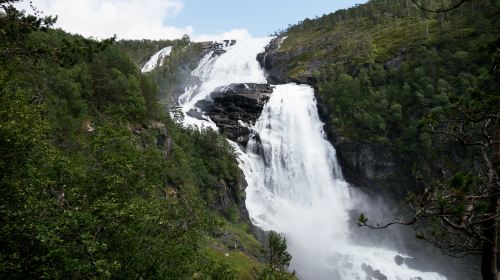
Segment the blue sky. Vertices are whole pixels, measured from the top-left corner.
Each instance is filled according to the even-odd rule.
[[[286,28],[290,24],[294,24],[307,17],[312,18],[317,15],[319,16],[330,13],[336,10],[353,6],[367,1],[361,0],[248,0],[183,0],[183,9],[173,17],[166,19],[165,23],[169,25],[180,26],[192,26],[197,34],[218,34],[235,29],[247,29],[254,36],[258,37],[267,35],[278,29]]]
[[[116,34],[119,39],[171,39],[180,38],[185,34],[198,41],[207,40],[234,39],[249,37],[262,37],[309,17],[320,16],[342,8],[347,8],[359,3],[367,2],[364,0],[215,0],[32,0],[33,4],[47,15],[58,15],[58,21],[56,26],[72,33],[80,34],[87,37],[102,38],[108,38]],[[26,0],[17,5],[21,8],[31,12]]]

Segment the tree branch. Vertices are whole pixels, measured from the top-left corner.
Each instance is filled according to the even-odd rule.
[[[369,224],[365,221],[359,221],[358,224],[359,227],[367,227],[373,229],[383,229],[389,227],[389,226],[398,224],[401,225],[411,225],[416,223],[417,219],[417,218],[414,217],[411,221],[406,221],[408,222],[402,221],[397,221],[388,223],[382,226],[373,226]]]

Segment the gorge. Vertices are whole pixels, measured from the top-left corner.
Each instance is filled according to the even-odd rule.
[[[272,230],[284,234],[289,243],[289,249],[293,256],[292,267],[301,279],[354,279],[358,278],[389,279],[447,279],[438,273],[418,271],[395,261],[397,256],[401,257],[397,251],[377,246],[369,247],[355,244],[350,227],[355,221],[349,214],[355,205],[357,193],[345,182],[332,145],[327,141],[319,115],[313,89],[308,85],[289,84],[265,86],[256,86],[266,82],[265,73],[256,60],[257,56],[269,42],[270,38],[237,41],[234,46],[225,47],[223,54],[215,55],[209,51],[191,74],[199,79],[199,84],[188,87],[185,93],[179,97],[179,103],[186,115],[184,121],[186,125],[217,128],[224,125],[221,131],[240,144],[234,144],[247,184],[245,202],[252,222],[264,230]],[[260,104],[261,113],[248,117],[249,104],[241,101],[245,94],[247,98],[253,98],[250,105]],[[220,104],[218,91],[233,99]],[[232,118],[232,131],[228,133],[227,118]],[[214,103],[219,103],[220,109],[214,110]]]
[[[226,5],[214,2],[176,0],[128,1],[81,1],[51,0],[0,0],[0,279],[111,279],[228,280],[498,280],[500,221],[500,77],[499,2],[487,0],[462,1],[438,0],[372,0],[347,8],[346,1],[325,1],[322,5],[344,3],[345,9],[320,8],[327,13],[310,19],[298,4],[318,8],[307,1],[271,2],[245,1]],[[197,32],[186,24],[240,24],[245,17],[245,27],[261,25],[261,33],[240,29],[214,36]],[[179,33],[165,25],[171,18],[159,19],[168,5],[173,4],[173,17],[185,8],[197,13],[182,15],[187,27]],[[70,10],[87,13],[84,19],[73,15],[73,21],[95,36],[112,29],[119,36],[102,39],[80,35],[65,20]],[[267,33],[277,18],[288,28]],[[286,19],[294,7],[302,19]],[[148,19],[150,28],[136,22],[139,18]],[[124,24],[102,24],[114,18]]]

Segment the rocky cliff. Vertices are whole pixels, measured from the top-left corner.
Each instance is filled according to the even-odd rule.
[[[244,146],[246,146],[250,136],[251,132],[250,126],[254,124],[260,115],[264,105],[269,98],[273,90],[272,87],[266,84],[244,83],[242,84],[233,84],[216,89],[211,95],[211,100],[201,100],[195,105],[199,108],[216,123],[222,133],[232,140]],[[191,116],[201,118],[201,115],[195,111],[189,112]]]
[[[340,62],[349,64],[349,57],[338,57],[321,60],[304,60],[301,64],[304,70],[298,75],[294,75],[294,62],[310,51],[307,46],[301,46],[284,51],[279,49],[288,37],[281,35],[270,42],[264,53],[259,54],[257,58],[267,73],[268,82],[276,84],[294,82],[308,84],[315,88],[315,94],[318,101],[318,108],[320,116],[325,123],[325,130],[330,141],[337,150],[337,156],[345,177],[348,182],[363,189],[368,193],[374,194],[397,200],[404,198],[410,191],[414,191],[416,187],[415,179],[408,168],[409,164],[403,156],[380,144],[367,141],[354,141],[338,133],[331,120],[331,115],[328,107],[321,95],[317,86],[317,82],[312,74],[325,65]],[[332,45],[332,50],[336,49]]]

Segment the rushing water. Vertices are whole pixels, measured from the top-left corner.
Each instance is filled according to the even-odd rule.
[[[188,111],[197,109],[194,105],[200,100],[208,98],[215,89],[222,86],[226,86],[232,83],[266,83],[266,78],[256,58],[257,54],[264,51],[264,47],[269,43],[270,38],[259,38],[257,39],[248,39],[243,42],[239,42],[232,46],[228,46],[224,47],[225,53],[219,56],[214,56],[212,51],[203,57],[198,66],[191,74],[195,78],[199,79],[201,83],[187,88],[184,94],[180,96],[178,102],[182,107],[185,117],[184,123],[188,125],[195,125],[215,128],[215,124],[210,121],[206,116],[207,121],[203,121],[189,116]]]
[[[153,70],[158,67],[162,66],[166,58],[170,55],[172,51],[172,47],[171,46],[167,46],[156,53],[148,60],[142,68],[141,71],[143,73],[149,72]]]
[[[259,119],[253,127],[256,136],[250,141],[245,151],[239,151],[240,166],[248,183],[246,205],[253,223],[265,230],[273,230],[284,234],[288,241],[289,251],[293,254],[292,269],[296,270],[301,279],[373,279],[385,279],[410,279],[442,280],[446,278],[437,273],[416,271],[403,264],[398,266],[394,259],[398,252],[384,248],[357,245],[352,239],[353,234],[350,230],[350,223],[354,223],[348,213],[353,207],[352,203],[355,199],[348,184],[343,180],[342,173],[336,159],[334,147],[326,140],[323,130],[323,124],[319,119],[313,89],[305,85],[287,84],[276,86]],[[197,101],[207,98],[215,88],[233,83],[255,82],[265,84],[265,75],[256,60],[256,55],[264,50],[269,38],[238,42],[233,46],[225,48],[227,52],[219,56],[206,55],[192,75],[200,79],[201,83],[186,90],[179,100],[184,112],[194,109]],[[203,121],[187,116],[186,123],[202,126],[215,126],[210,120]]]
[[[353,206],[348,184],[343,180],[333,146],[324,138],[323,125],[319,118],[313,88],[303,85],[277,85],[254,128],[259,137],[250,141],[246,152],[240,156],[241,166],[248,184],[246,205],[253,222],[265,230],[274,230],[285,234],[289,244],[289,249],[293,256],[292,266],[303,279],[364,279],[368,276],[383,275],[390,279],[446,279],[437,273],[426,273],[408,268],[405,264],[397,265],[395,259],[397,252],[388,249],[356,245],[352,240],[349,224],[354,222],[347,213]]]

